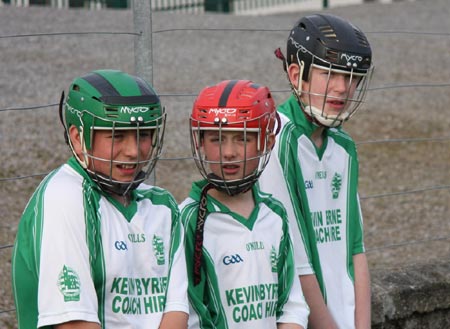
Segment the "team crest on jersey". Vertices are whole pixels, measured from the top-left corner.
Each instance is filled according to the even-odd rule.
[[[65,302],[76,301],[80,301],[80,282],[78,274],[71,268],[64,265],[59,275],[57,284],[60,291],[63,294]]]
[[[164,265],[165,263],[165,254],[164,245],[162,237],[155,235],[154,234],[152,242],[153,250],[155,256],[157,260],[157,264],[160,265]]]
[[[275,273],[277,272],[278,256],[275,247],[272,245],[270,256],[272,272]]]
[[[342,183],[342,176],[336,172],[333,177],[331,183],[331,187],[332,195],[333,199],[337,199],[339,196],[340,191]]]

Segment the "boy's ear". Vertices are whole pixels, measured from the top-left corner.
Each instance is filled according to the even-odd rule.
[[[294,87],[294,88],[298,89],[299,77],[300,73],[300,69],[299,65],[295,63],[291,63],[288,68],[287,71],[288,76],[291,83]]]
[[[272,150],[275,144],[275,139],[276,141],[275,135],[274,133],[270,133],[267,140],[267,145],[268,149]]]
[[[81,138],[80,132],[78,130],[76,126],[72,125],[69,129],[69,138],[72,145],[74,151],[78,157],[81,157],[83,148]]]

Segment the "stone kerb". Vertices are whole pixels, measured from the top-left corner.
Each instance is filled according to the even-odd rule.
[[[371,272],[372,288],[372,329],[407,329],[434,328],[439,329],[450,328],[450,261],[440,263],[412,266],[390,270],[376,270]]]

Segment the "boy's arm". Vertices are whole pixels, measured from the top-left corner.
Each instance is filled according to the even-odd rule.
[[[172,215],[172,221],[170,245],[170,268],[168,277],[168,281],[166,289],[166,299],[164,312],[162,320],[163,322],[165,317],[170,314],[169,319],[177,315],[187,314],[189,313],[189,309],[187,293],[188,285],[188,279],[186,269],[186,258],[184,246],[184,229],[182,225],[179,210],[175,205]]]
[[[70,321],[72,322],[67,322],[62,324],[56,325],[55,324],[55,329],[99,329],[101,328],[100,324],[92,322],[80,321]]]
[[[303,182],[303,178],[300,170],[295,168],[298,166],[298,161],[289,149],[290,146],[295,149],[294,140],[285,137],[288,134],[280,134],[271,155],[271,158],[265,170],[259,180],[261,190],[271,193],[275,198],[281,201],[287,212],[290,223],[292,240],[294,244],[295,253],[294,251],[296,265],[300,280],[304,296],[309,307],[310,313],[308,321],[308,328],[319,328],[336,329],[337,327],[324,301],[317,278],[312,267],[311,252],[308,248],[308,231],[303,216],[301,201],[303,197],[300,194],[299,182]],[[283,152],[279,148],[284,148]],[[279,137],[283,135],[284,138]]]
[[[371,328],[371,301],[370,274],[364,246],[363,219],[361,207],[358,193],[356,191],[356,201],[353,208],[355,215],[351,215],[351,217],[354,221],[349,224],[353,226],[354,237],[353,246],[353,258],[352,256],[354,271],[354,283],[355,305],[355,329],[364,329]],[[353,180],[357,181],[358,172]],[[356,164],[352,167],[358,168],[356,160]]]
[[[310,313],[308,321],[308,328],[312,329],[319,328],[336,329],[338,328],[323,299],[316,276],[313,274],[308,275],[303,275],[299,276],[304,296],[308,305],[310,309]]]
[[[355,324],[357,329],[371,329],[371,302],[370,279],[370,275],[366,256],[364,253],[360,253],[353,256],[354,267],[355,283]]]
[[[161,323],[159,327],[159,329],[186,329],[187,327],[188,318],[188,314],[183,312],[175,311],[173,312],[168,312],[164,314]]]
[[[283,236],[280,243],[277,271],[278,271],[278,289],[279,291],[277,305],[277,328],[306,328],[308,324],[309,308],[303,295],[301,285],[298,278],[293,255],[294,252],[290,234],[289,224],[285,216],[284,218],[283,225]]]
[[[305,328],[297,324],[287,323],[278,323],[277,325],[277,329],[305,329]]]

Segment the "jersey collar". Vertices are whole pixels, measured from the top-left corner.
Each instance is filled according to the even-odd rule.
[[[86,171],[79,163],[75,158],[76,157],[71,157],[67,162],[67,164],[81,176],[85,181],[87,183],[98,193],[102,195],[110,201],[124,216],[129,222],[137,211],[137,205],[136,201],[138,195],[135,190],[130,193],[130,204],[126,207],[116,200],[108,193],[105,192],[94,182]]]
[[[217,200],[209,195],[207,197],[207,203],[206,208],[209,213],[219,212],[225,214],[227,214],[232,217],[250,230],[252,230],[255,223],[258,217],[259,210],[260,206],[266,199],[271,198],[269,194],[261,192],[257,183],[252,186],[252,191],[255,202],[255,207],[250,217],[249,218],[245,218],[238,214],[233,212],[227,207]],[[207,180],[202,180],[193,183],[192,188],[190,193],[190,197],[194,200],[200,202],[201,192],[203,188],[208,182]]]

